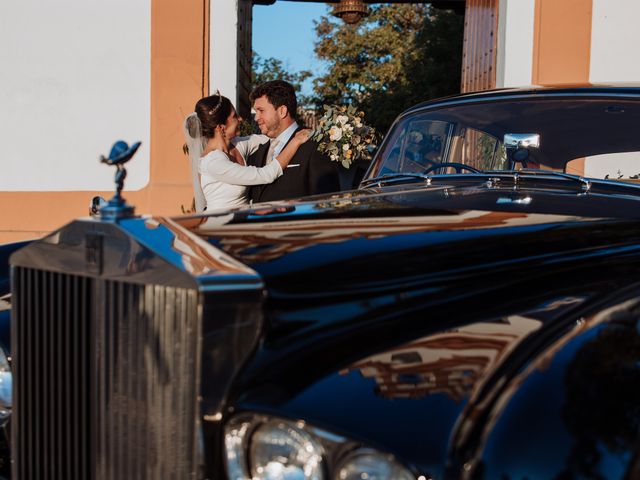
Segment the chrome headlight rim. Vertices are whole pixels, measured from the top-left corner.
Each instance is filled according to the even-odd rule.
[[[336,480],[353,479],[345,474],[349,467],[353,468],[358,466],[358,462],[365,458],[369,457],[370,460],[374,460],[378,465],[378,469],[385,466],[387,471],[381,478],[392,478],[396,480],[415,480],[416,476],[405,466],[398,462],[392,454],[384,453],[372,448],[363,446],[352,450],[342,457],[340,461],[336,464],[333,476]],[[362,478],[363,469],[355,468],[355,472],[359,473],[358,478]],[[368,473],[367,478],[371,478],[371,469]]]
[[[305,426],[300,422],[293,422],[272,418],[256,427],[249,441],[248,456],[251,478],[262,478],[270,469],[297,469],[303,472],[304,478],[311,478],[319,480],[327,479],[325,447],[314,435],[305,430]],[[283,454],[274,457],[273,452],[274,447],[277,450],[289,450],[289,457],[293,454],[291,465],[276,460],[286,458]]]
[[[362,455],[370,455],[390,464],[407,474],[407,478],[415,479],[420,477],[410,468],[399,461],[391,454],[365,445],[359,442],[312,425],[301,419],[292,419],[274,415],[248,412],[242,412],[231,417],[224,425],[224,441],[227,460],[226,464],[228,478],[234,480],[259,479],[254,473],[252,454],[254,436],[263,426],[274,423],[282,423],[301,430],[318,442],[322,451],[322,480],[338,480],[339,470]]]

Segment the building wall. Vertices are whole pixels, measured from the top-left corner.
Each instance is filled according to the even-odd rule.
[[[154,0],[142,2],[83,0],[66,0],[50,3],[33,0],[16,2],[0,2],[0,36],[3,74],[0,81],[0,243],[39,237],[75,218],[87,215],[91,198],[97,194],[110,199],[114,190],[114,169],[98,163],[99,154],[107,154],[114,140],[143,141],[141,149],[129,164],[124,197],[141,213],[176,215],[191,205],[192,197],[188,159],[183,152],[182,120],[192,111],[196,101],[209,93],[210,85],[219,84],[226,95],[237,98],[237,57],[219,53],[218,46],[226,53],[236,42],[236,24],[246,24],[246,12],[239,15],[238,1],[245,7],[249,0]]]
[[[611,10],[626,10],[635,0],[619,0],[615,3],[604,0],[498,0],[490,5],[495,15],[495,25],[489,24],[486,11],[488,0],[472,0],[467,3],[466,28],[473,27],[479,45],[490,45],[495,38],[496,48],[492,50],[483,47],[485,58],[482,63],[495,65],[496,74],[493,83],[477,82],[465,86],[464,91],[481,90],[488,88],[530,85],[547,85],[589,82],[592,52],[592,19],[597,23],[606,18]],[[463,65],[463,79],[465,79],[465,70],[478,69],[478,64]],[[621,69],[607,70],[612,77],[620,78]],[[463,62],[474,57],[463,55]],[[624,31],[633,32],[629,25]],[[465,52],[470,48],[465,42]],[[613,22],[620,28],[621,22]],[[607,32],[613,32],[611,26]],[[606,37],[607,33],[603,32],[602,36]]]
[[[236,88],[238,81],[238,71],[237,64],[238,48],[237,35],[239,23],[238,14],[238,0],[213,0],[211,5],[210,20],[210,63],[219,67],[211,69],[209,89],[212,94],[219,90],[221,94],[236,102]]]
[[[242,116],[248,116],[250,112],[249,97],[251,85],[251,71],[252,47],[251,42],[252,0],[214,0],[211,5],[210,16],[210,52],[209,63],[211,67],[209,90],[212,94],[219,90],[221,94],[230,98]]]
[[[535,11],[534,45],[533,56],[532,83],[539,85],[550,85],[589,82],[589,71],[591,43],[592,0],[536,0]]]
[[[107,169],[96,161],[98,153],[106,153],[112,141],[119,138],[142,141],[141,149],[128,171],[127,186],[134,191],[143,188],[149,183],[150,116],[151,6],[148,2],[131,2],[116,0],[109,4],[96,0],[57,2],[43,2],[36,0],[25,0],[18,2],[5,2],[1,9],[0,43],[4,45],[2,86],[0,90],[2,150],[2,174],[0,178],[0,191],[93,191],[111,189],[113,182],[106,173]],[[88,21],[78,21],[78,17],[86,17]]]
[[[494,88],[496,84],[496,54],[498,26],[498,12],[499,0],[467,0],[466,3],[462,63],[461,91],[466,92],[484,90]]]
[[[520,85],[528,85],[532,83],[533,56],[534,36],[535,0],[501,0],[499,4],[499,11],[498,15],[499,21],[497,48],[496,87],[500,87]]]
[[[499,13],[499,31],[496,86],[503,87],[529,85],[552,85],[640,81],[640,62],[634,60],[633,47],[640,42],[640,31],[634,26],[640,13],[640,3],[634,0],[500,0]],[[615,164],[588,158],[572,162],[571,173],[602,178],[605,174],[615,175],[618,169],[628,175],[637,173],[631,165],[636,164],[638,155],[629,154],[622,161],[618,155]]]
[[[637,24],[638,18],[640,18],[640,3],[636,0],[593,0],[591,30],[591,40],[589,72],[589,79],[592,83],[640,81],[640,56],[637,52],[637,47],[640,43],[640,34]]]
[[[579,83],[635,82],[640,81],[640,62],[633,57],[633,49],[640,40],[640,33],[635,24],[640,12],[640,2],[633,0],[500,0],[498,8],[498,42],[496,60],[497,79],[496,86],[547,85]],[[482,33],[486,37],[491,37],[491,29],[485,28]]]

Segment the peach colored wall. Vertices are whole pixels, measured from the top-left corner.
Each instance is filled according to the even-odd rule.
[[[589,73],[591,45],[592,0],[536,0],[535,11],[533,66],[533,83],[540,85],[583,83],[589,82]]]
[[[547,85],[589,83],[590,61],[591,56],[592,0],[536,0],[535,12],[533,62],[532,75],[532,84]],[[579,159],[573,161],[570,167],[572,174],[583,175],[585,168],[585,159]]]
[[[144,189],[133,192],[125,192],[125,198],[136,207],[138,213],[167,214],[179,214],[182,206],[189,207],[192,199],[188,162],[182,151],[183,143],[181,125],[183,117],[193,110],[193,106],[199,97],[208,94],[209,74],[208,36],[209,0],[195,0],[187,2],[176,0],[152,0],[151,13],[151,71],[150,182]],[[109,199],[114,192],[39,192],[0,192],[0,243],[39,237],[75,218],[87,215],[90,199],[97,194]]]

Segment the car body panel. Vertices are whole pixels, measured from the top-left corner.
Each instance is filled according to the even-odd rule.
[[[571,151],[550,166],[558,167],[574,154],[626,153],[636,148],[637,136],[622,135],[614,127],[627,119],[632,130],[640,125],[640,86],[565,87],[500,90],[442,99],[413,107],[399,117],[358,190],[172,218],[150,217],[111,221],[87,220],[75,222],[13,255],[13,269],[32,268],[90,278],[96,305],[87,316],[112,344],[142,346],[108,356],[97,342],[89,357],[80,348],[75,358],[89,358],[91,368],[103,368],[88,385],[100,392],[113,392],[110,373],[128,385],[149,384],[160,393],[132,403],[125,392],[105,398],[85,433],[99,431],[117,443],[117,453],[95,449],[92,454],[125,472],[184,466],[188,461],[191,477],[225,478],[227,457],[225,427],[247,416],[288,419],[301,429],[306,425],[344,439],[348,447],[372,449],[406,467],[416,478],[447,479],[515,478],[640,478],[638,383],[640,371],[640,187],[634,180],[592,179],[551,170],[497,170],[444,175],[414,171],[381,175],[379,166],[389,159],[396,130],[421,115],[475,122],[498,140],[502,133],[535,135],[527,121],[544,121],[547,114],[523,118],[514,130],[494,114],[482,119],[481,111],[521,102],[507,113],[532,113],[537,105],[587,101],[584,111],[614,117],[600,143],[593,124],[584,143],[561,114],[563,134],[572,134]],[[162,286],[188,288],[194,313],[182,323],[167,321],[176,310]],[[25,351],[41,361],[30,336],[14,328]],[[100,296],[110,284],[120,284],[132,297]],[[167,406],[174,402],[197,407],[195,417]],[[132,311],[110,317],[113,298]],[[133,443],[127,420],[132,420],[145,437]],[[56,337],[46,336],[48,355],[57,360]],[[14,289],[36,302],[49,298],[13,285]],[[552,142],[545,141],[559,127],[540,137],[540,152]],[[16,308],[14,317],[28,325],[29,317]],[[126,450],[144,449],[144,455],[117,455]],[[50,451],[33,459],[47,466]],[[457,124],[448,142],[463,136]],[[170,437],[172,448],[155,449]],[[187,343],[197,352],[183,357]],[[176,430],[188,440],[173,442]],[[188,376],[190,388],[177,387]],[[38,388],[49,388],[46,377]],[[492,160],[500,151],[495,142]]]

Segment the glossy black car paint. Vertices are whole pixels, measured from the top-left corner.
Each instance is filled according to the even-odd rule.
[[[214,370],[203,374],[203,405],[224,406],[221,416],[202,417],[205,471],[210,478],[224,478],[223,426],[240,412],[257,412],[306,422],[393,455],[417,476],[440,478],[640,478],[639,433],[640,319],[640,187],[542,175],[496,172],[489,174],[381,179],[352,192],[254,207],[227,214],[172,219],[258,273],[265,295],[252,304],[260,314],[248,333],[242,339],[247,355],[234,355],[233,342],[241,339],[218,328],[218,305],[211,304],[205,327],[216,334],[203,342],[204,355],[232,361],[233,379],[220,399]],[[482,93],[429,103],[412,109],[400,118],[428,109],[507,99],[533,101],[539,96],[640,98],[639,88],[524,90]],[[148,247],[159,238],[132,219],[126,234]],[[172,235],[165,235],[161,249],[175,249]]]
[[[427,187],[414,185],[361,191],[356,194],[322,198],[312,202],[279,205],[274,211],[252,214],[205,234],[210,242],[254,268],[266,282],[267,296],[264,339],[235,382],[229,402],[230,411],[256,411],[305,421],[393,454],[428,478],[522,478],[551,478],[564,472],[579,472],[584,466],[576,461],[576,453],[609,440],[575,428],[575,420],[558,414],[545,423],[537,438],[563,438],[543,471],[532,468],[550,445],[542,439],[521,455],[522,462],[507,463],[498,453],[516,440],[501,433],[505,422],[540,425],[545,412],[531,408],[549,395],[556,408],[573,411],[577,393],[557,388],[558,379],[571,376],[567,366],[573,352],[595,335],[578,327],[582,319],[639,294],[637,271],[640,265],[639,199],[632,196],[583,195],[570,183],[552,189],[515,187],[504,179],[500,187],[487,186],[486,178],[466,178],[459,186],[454,179]],[[474,381],[484,386],[477,391],[469,384],[461,397],[442,391],[413,398],[386,399],[374,381],[350,367],[366,358],[430,336],[474,325],[481,329],[503,319],[543,311],[541,327],[525,336],[500,364],[482,371]],[[620,379],[614,386],[629,398],[627,417],[637,423],[635,379],[640,372],[638,351],[631,350],[628,358],[610,366],[607,374]],[[623,478],[610,459],[637,455],[634,436],[603,455],[608,462],[587,466],[609,478]],[[552,348],[560,348],[546,373],[534,372],[522,379],[522,372]],[[269,232],[304,222],[305,239],[269,236]],[[347,219],[353,220],[342,238],[317,238]],[[638,316],[630,316],[628,342],[638,346]],[[393,232],[397,219],[421,219],[409,231]],[[521,383],[528,390],[502,404],[501,397]],[[629,436],[630,429],[617,422],[610,433]],[[400,384],[421,383],[421,375],[407,374]],[[460,425],[472,415],[474,428],[463,433]],[[462,219],[471,212],[478,212],[471,224]],[[371,224],[390,230],[371,233]],[[495,427],[488,424],[496,414],[501,418]],[[572,351],[560,346],[569,338]],[[597,328],[615,330],[617,325],[604,325]],[[516,431],[525,436],[522,425]]]

